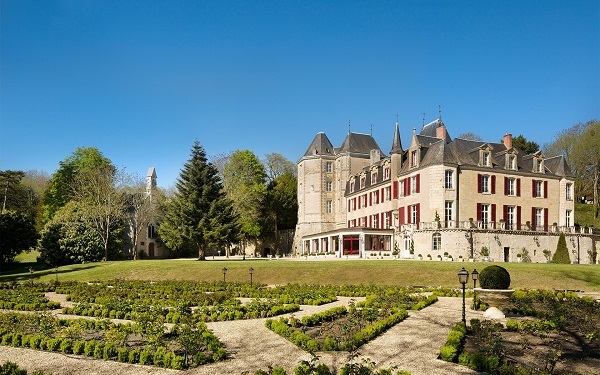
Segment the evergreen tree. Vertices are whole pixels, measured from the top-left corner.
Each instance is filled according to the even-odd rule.
[[[25,215],[14,211],[6,211],[0,213],[0,270],[4,269],[4,264],[13,262],[16,255],[24,250],[28,250],[36,244],[37,236],[33,220]]]
[[[571,262],[568,250],[564,233],[560,233],[556,251],[552,259],[552,263],[565,264],[570,264]]]
[[[167,203],[165,215],[158,229],[160,237],[166,246],[176,251],[191,249],[197,250],[199,259],[204,260],[206,251],[209,247],[223,246],[235,240],[238,230],[237,221],[234,215],[231,202],[227,199],[219,179],[217,169],[207,161],[205,150],[196,140],[191,151],[191,157],[185,164],[176,183],[177,191],[174,198]]]

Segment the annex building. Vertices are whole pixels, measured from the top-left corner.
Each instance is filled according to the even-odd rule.
[[[385,155],[371,135],[349,132],[341,146],[335,148],[324,133],[318,133],[297,163],[298,175],[298,222],[295,235],[294,250],[296,255],[333,254],[338,257],[391,257],[454,260],[480,259],[486,256],[495,261],[519,261],[546,262],[555,251],[560,233],[565,233],[572,262],[595,263],[597,242],[590,229],[576,227],[574,213],[574,179],[564,158],[560,156],[547,158],[542,152],[527,154],[512,145],[512,134],[499,135],[501,142],[481,142],[451,137],[443,121],[439,118],[423,127],[418,134],[414,128],[409,144],[403,147],[397,122],[389,155]]]

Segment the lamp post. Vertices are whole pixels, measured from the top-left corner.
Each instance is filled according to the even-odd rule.
[[[462,310],[462,322],[466,325],[465,304],[465,285],[468,281],[469,273],[463,266],[462,268],[458,273],[459,282],[462,284],[462,295],[463,299]]]
[[[252,277],[254,269],[251,266],[249,269],[250,278],[250,282],[252,288]]]
[[[227,268],[224,267],[222,270],[223,274],[223,279],[224,283],[226,282],[226,278]]]
[[[476,284],[478,277],[478,271],[475,269],[474,269],[471,274],[472,279],[474,284],[473,293],[473,305],[476,311],[478,309],[478,305],[477,301],[475,287],[476,289]]]

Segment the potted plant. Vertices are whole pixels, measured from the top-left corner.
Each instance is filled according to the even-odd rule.
[[[418,259],[421,260],[423,259],[422,254],[418,254]]]
[[[447,260],[449,261],[453,261],[453,259],[452,255],[448,255],[448,256]]]
[[[544,250],[543,251],[543,255],[545,256],[547,263],[549,263],[551,262],[551,258],[552,254],[550,250],[546,249]]]
[[[444,261],[448,260],[448,252],[444,252],[443,259]]]
[[[461,254],[460,256],[459,254],[459,258],[458,258],[460,262],[464,262],[464,260]]]
[[[431,254],[427,254],[427,260],[432,260],[432,258]]]
[[[488,248],[485,246],[484,245],[481,249],[480,253],[481,257],[482,255],[483,261],[487,262],[490,260],[489,257],[490,253]]]
[[[479,279],[480,288],[475,289],[478,297],[489,306],[500,309],[510,304],[509,299],[515,289],[509,289],[511,281],[510,275],[506,269],[497,265],[493,265],[484,268],[483,270],[479,272]]]
[[[437,211],[436,210],[434,221],[435,219],[435,229],[437,229],[441,228],[440,217]]]
[[[437,257],[439,261],[442,261],[442,255],[438,254]]]
[[[469,256],[468,260],[470,261],[468,262],[474,262],[474,260],[473,256]]]
[[[519,254],[517,254],[517,262],[520,262],[518,263],[522,262],[522,256],[519,252]]]

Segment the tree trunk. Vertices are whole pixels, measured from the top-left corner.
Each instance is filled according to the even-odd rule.
[[[596,171],[594,175],[593,190],[593,198],[595,209],[595,218],[598,218],[599,210],[600,210],[598,194],[598,186],[600,175],[600,166],[596,166]]]
[[[205,260],[205,251],[204,246],[198,246],[198,260]]]

